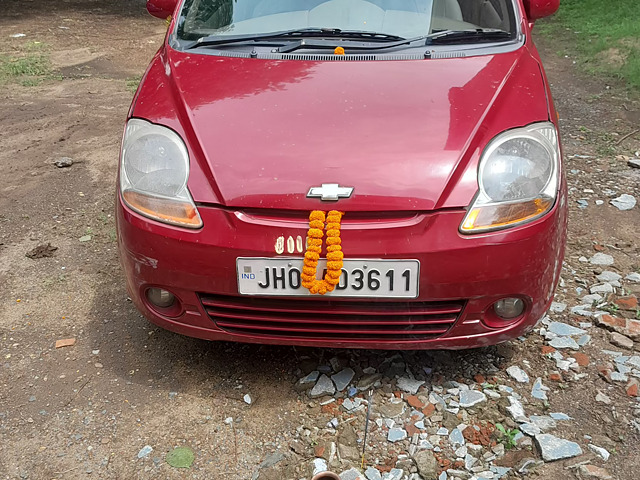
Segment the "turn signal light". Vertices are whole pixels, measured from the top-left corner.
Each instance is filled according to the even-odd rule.
[[[534,219],[550,210],[554,204],[554,200],[549,198],[537,198],[531,201],[514,203],[500,203],[481,206],[473,208],[467,215],[461,227],[462,233],[468,233],[504,227]]]
[[[192,203],[174,199],[169,199],[150,196],[131,190],[126,190],[123,194],[124,201],[133,209],[144,215],[158,220],[162,222],[169,223],[180,226],[192,228],[198,228],[202,226],[202,221],[196,207]]]

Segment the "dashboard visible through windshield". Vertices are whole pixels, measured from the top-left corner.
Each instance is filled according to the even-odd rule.
[[[397,39],[423,38],[440,32],[499,33],[514,38],[517,30],[512,0],[187,0],[182,8],[177,35],[180,40],[194,40],[217,37],[221,39],[235,37],[269,34],[276,32],[327,30],[333,32],[369,32]],[[457,43],[484,41],[479,35],[470,35],[463,38],[452,36]]]

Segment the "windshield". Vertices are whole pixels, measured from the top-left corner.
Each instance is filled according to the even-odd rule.
[[[408,38],[449,30],[460,31],[479,29],[495,29],[512,33],[516,31],[512,0],[186,0],[183,7],[177,34],[179,39],[196,40],[201,37],[269,34],[275,32],[312,28],[372,32]],[[474,43],[473,38],[468,38],[467,43]]]

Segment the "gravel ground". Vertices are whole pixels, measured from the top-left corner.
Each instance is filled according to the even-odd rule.
[[[570,195],[569,243],[561,283],[551,310],[531,335],[496,347],[460,352],[389,352],[292,348],[211,343],[173,335],[146,323],[128,300],[116,253],[113,207],[114,178],[122,126],[136,80],[161,42],[164,25],[145,14],[142,0],[46,2],[7,0],[0,23],[4,54],[23,52],[32,41],[43,43],[59,76],[33,86],[10,83],[0,89],[0,162],[4,178],[0,199],[0,479],[156,478],[308,480],[324,467],[340,473],[342,479],[489,479],[537,476],[544,478],[638,479],[640,344],[640,254],[638,243],[640,184],[638,123],[640,103],[620,86],[580,76],[570,58],[556,56],[562,38],[539,42],[560,113]],[[367,412],[371,413],[366,443],[364,437]]]

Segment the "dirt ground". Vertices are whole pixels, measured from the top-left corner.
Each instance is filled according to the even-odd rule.
[[[120,137],[132,95],[131,83],[141,74],[162,41],[165,23],[146,15],[143,0],[98,0],[32,1],[4,0],[0,22],[1,53],[12,54],[31,41],[43,42],[59,76],[30,87],[11,82],[0,87],[0,337],[0,479],[140,478],[186,478],[247,480],[269,453],[292,448],[302,428],[322,427],[327,421],[294,386],[310,361],[319,363],[337,354],[363,366],[383,361],[390,352],[337,352],[287,347],[263,347],[205,342],[168,333],[147,323],[128,300],[116,252],[113,198]],[[570,58],[556,56],[557,41],[539,43],[560,112],[571,197],[570,233],[563,287],[558,290],[558,300],[577,305],[575,289],[594,269],[579,260],[601,250],[614,255],[621,274],[640,269],[640,209],[624,213],[607,204],[606,188],[640,197],[640,176],[627,168],[625,158],[640,150],[640,134],[623,138],[640,124],[640,103],[628,96],[623,87],[579,74]],[[551,411],[566,411],[575,419],[561,430],[563,437],[581,442],[586,433],[608,445],[614,457],[605,466],[616,479],[629,480],[639,478],[638,433],[630,424],[636,402],[621,387],[607,384],[597,375],[596,364],[604,349],[611,349],[606,331],[594,329],[585,353],[593,359],[581,381],[565,383],[550,395]],[[498,359],[500,367],[525,362],[544,379],[552,368],[540,353],[543,338],[534,333],[526,340],[468,353],[426,352],[400,355],[408,361],[446,365],[451,380],[469,376],[469,364],[485,365],[487,356]],[[197,457],[190,471],[175,469],[164,463],[165,453],[182,444],[193,449]],[[564,467],[581,459],[545,464],[536,471],[543,478],[564,478],[575,474]],[[49,243],[58,249],[50,256],[33,260],[24,255],[35,247]],[[615,408],[594,402],[597,390],[607,391]],[[63,156],[75,160],[71,168],[58,168],[52,163]],[[55,341],[75,337],[75,346],[55,349]],[[137,454],[147,444],[154,448],[148,458],[138,459]],[[251,407],[241,400],[247,392],[254,398]],[[580,199],[588,199],[588,209],[577,208]],[[593,205],[596,197],[606,201],[600,208]]]

